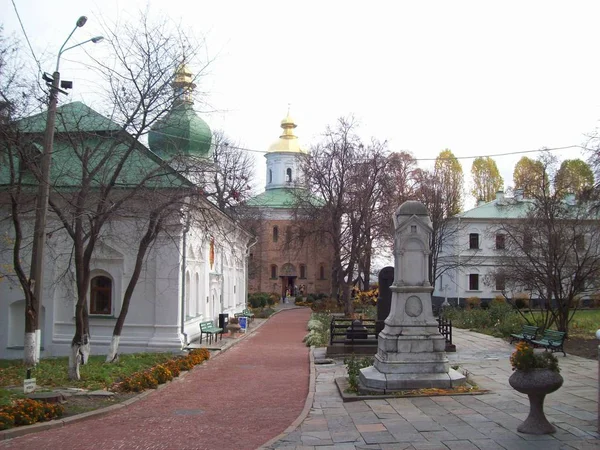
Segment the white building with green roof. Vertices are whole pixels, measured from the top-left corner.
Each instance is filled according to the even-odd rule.
[[[505,239],[498,229],[501,222],[507,220],[520,220],[524,218],[533,200],[524,198],[521,191],[517,190],[514,197],[508,197],[501,191],[497,193],[496,198],[490,202],[481,202],[475,207],[456,216],[449,226],[451,238],[446,241],[438,259],[438,273],[441,272],[436,281],[433,295],[435,304],[439,306],[446,300],[453,304],[459,302],[463,303],[467,298],[476,297],[485,302],[502,295],[504,288],[503,281],[490,276],[497,269],[500,253],[504,248]]]
[[[82,162],[83,148],[95,148],[94,158],[106,158],[90,181],[91,195],[105,187],[122,155],[133,145],[133,150],[115,182],[115,200],[138,189],[129,204],[105,224],[90,260],[91,273],[87,298],[92,354],[105,354],[110,346],[113,331],[135,263],[139,243],[146,229],[145,205],[160,201],[163,194],[177,192],[182,196],[199,191],[196,182],[169,163],[171,158],[188,158],[207,159],[210,154],[210,129],[193,111],[190,99],[184,96],[176,101],[168,115],[151,130],[150,149],[136,141],[119,125],[79,101],[58,107],[52,162],[50,199],[54,202],[70,202],[70,193],[79,191],[83,174],[90,172]],[[217,325],[220,315],[237,313],[245,308],[247,295],[247,270],[246,257],[251,235],[226,214],[201,197],[194,208],[175,207],[168,219],[168,231],[160,234],[147,253],[120,339],[119,352],[162,351],[177,351],[200,336],[200,322],[210,321]],[[51,209],[48,216],[41,315],[42,356],[69,355],[75,329],[75,268],[73,262],[73,242]],[[15,237],[7,194],[13,186],[7,164],[0,164],[0,212],[3,218],[0,222],[0,263],[2,270],[0,281],[0,358],[21,358],[23,354],[25,306],[24,294],[11,268]],[[42,113],[22,120],[18,125],[29,156],[34,161],[42,151],[46,114]],[[27,274],[34,217],[29,211],[22,214],[24,237],[22,258]],[[21,161],[16,161],[22,176],[22,188],[34,196],[37,191],[37,180]],[[176,79],[176,89],[189,81],[189,73],[183,69]]]

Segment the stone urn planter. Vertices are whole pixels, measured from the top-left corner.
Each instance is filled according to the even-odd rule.
[[[556,391],[563,385],[563,377],[556,371],[545,368],[536,368],[527,370],[515,370],[509,378],[509,384],[516,390],[521,393],[529,395],[530,409],[529,415],[525,421],[517,428],[519,432],[538,435],[555,433],[557,429],[546,419],[543,409],[543,403],[546,395]]]
[[[237,318],[232,318],[226,327],[232,338],[236,337],[238,332],[241,330],[241,326],[239,325],[238,320]]]

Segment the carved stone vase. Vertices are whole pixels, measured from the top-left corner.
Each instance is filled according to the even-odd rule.
[[[543,403],[546,395],[558,390],[563,385],[563,378],[559,373],[549,369],[540,368],[529,370],[515,370],[509,378],[509,384],[516,390],[521,393],[528,395],[530,404],[530,411],[527,418],[517,429],[519,432],[536,435],[549,434],[556,432],[556,428],[549,422],[545,416],[543,409]]]

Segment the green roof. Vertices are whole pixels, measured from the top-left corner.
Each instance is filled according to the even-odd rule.
[[[516,200],[510,197],[501,201],[495,200],[485,203],[456,216],[460,218],[469,219],[515,219],[525,217],[533,201],[534,200],[528,199]]]
[[[118,131],[122,129],[118,124],[100,114],[81,102],[72,102],[57,108],[55,124],[55,133],[62,133],[75,130],[79,132],[95,132]],[[47,112],[43,112],[20,120],[18,123],[19,130],[25,133],[44,133],[46,126]]]
[[[93,179],[92,187],[100,187],[109,182],[117,166],[129,150],[134,149],[127,157],[116,181],[116,186],[122,188],[138,186],[142,183],[149,188],[173,188],[195,186],[192,182],[180,174],[157,155],[135,140],[118,125],[80,102],[75,102],[61,106],[57,110],[56,128],[54,140],[50,178],[54,187],[61,188],[72,188],[80,185],[84,168],[81,157],[85,148],[89,158],[86,170],[91,171],[98,163],[100,165]],[[33,156],[42,152],[46,117],[46,113],[35,115],[21,120],[16,124],[22,132],[23,145],[27,145],[28,152]],[[9,181],[8,167],[3,164],[0,170],[0,185],[8,185]],[[24,172],[23,184],[37,185],[37,181],[32,173]]]
[[[152,128],[148,137],[149,147],[158,154],[164,158],[168,158],[178,155],[198,156],[206,158],[211,156],[211,149],[212,133],[206,122],[197,115],[190,103],[182,102],[173,106],[173,107],[162,120],[158,121]]]
[[[262,193],[248,200],[246,204],[248,206],[257,207],[280,208],[293,208],[297,198],[293,189],[285,188],[277,188],[273,189],[269,189]]]

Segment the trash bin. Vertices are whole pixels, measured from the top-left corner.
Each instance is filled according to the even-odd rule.
[[[228,318],[229,314],[225,313],[220,313],[218,319],[218,327],[224,330],[225,331],[228,324]]]

